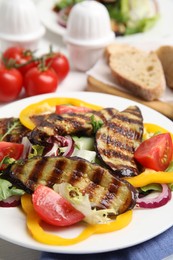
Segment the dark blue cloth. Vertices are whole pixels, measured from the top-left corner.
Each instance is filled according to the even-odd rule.
[[[119,250],[105,253],[93,254],[87,254],[83,255],[79,254],[74,254],[70,255],[66,254],[52,253],[42,252],[40,260],[97,260],[95,259],[104,260],[161,260],[166,257],[173,253],[173,227],[156,237],[138,245],[124,249]],[[130,238],[130,233],[129,235],[129,240]]]

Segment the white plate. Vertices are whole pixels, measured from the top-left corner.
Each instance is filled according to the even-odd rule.
[[[130,36],[121,37],[117,37],[117,40],[123,41],[130,40],[144,39],[147,40],[153,40],[171,36],[172,31],[170,25],[173,24],[173,17],[172,13],[173,7],[173,1],[171,0],[157,0],[160,11],[161,17],[159,21],[157,23],[151,30],[144,33],[141,33]],[[45,27],[54,33],[62,36],[66,33],[66,29],[58,24],[57,19],[57,15],[56,13],[52,11],[52,9],[55,3],[56,3],[61,0],[40,0],[38,4],[37,5],[40,18]]]
[[[134,210],[132,222],[128,226],[121,230],[106,234],[94,235],[82,242],[72,246],[50,246],[39,243],[34,240],[27,231],[26,226],[26,220],[25,216],[19,208],[0,208],[0,238],[18,245],[42,251],[57,252],[70,254],[77,253],[93,253],[104,252],[126,248],[140,243],[150,239],[162,233],[173,225],[173,198],[169,203],[162,207],[155,209],[150,209]],[[105,94],[88,92],[64,92],[66,93],[50,94],[37,96],[28,98],[12,103],[1,108],[1,117],[18,116],[21,109],[30,104],[36,102],[45,98],[58,96],[78,98],[91,103],[108,107],[115,107],[122,111],[130,105],[138,105],[142,112],[145,122],[160,124],[165,128],[170,131],[173,129],[173,123],[168,119],[159,113],[145,106],[135,102],[114,96]],[[67,231],[56,233],[67,237],[71,237],[76,235],[80,229],[80,225],[65,229]]]

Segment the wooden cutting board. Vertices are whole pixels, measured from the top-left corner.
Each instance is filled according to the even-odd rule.
[[[164,102],[160,101],[145,101],[137,97],[135,97],[128,93],[123,92],[118,89],[117,90],[115,86],[108,85],[104,83],[99,81],[92,76],[88,76],[87,81],[87,91],[98,92],[106,93],[108,94],[112,94],[116,96],[123,97],[131,100],[136,101],[149,107],[161,113],[166,116],[172,120],[173,120],[173,103]]]

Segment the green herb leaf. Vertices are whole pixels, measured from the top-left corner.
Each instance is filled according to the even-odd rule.
[[[29,160],[30,159],[37,156],[42,156],[43,154],[44,147],[39,145],[32,145],[32,151],[28,156]]]
[[[93,114],[91,117],[91,123],[93,127],[93,132],[96,133],[99,128],[103,125],[103,121],[101,120],[97,120]]]
[[[11,123],[9,124],[6,132],[4,135],[0,135],[0,141],[4,141],[2,140],[13,131],[18,129],[21,125],[20,121],[17,119],[16,119]]]
[[[8,157],[4,157],[2,161],[0,163],[0,168],[1,168],[3,164],[7,164],[8,165],[13,164],[16,160],[12,158]]]

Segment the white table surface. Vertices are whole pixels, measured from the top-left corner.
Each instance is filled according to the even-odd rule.
[[[40,258],[40,252],[38,251],[33,250],[21,247],[0,239],[0,260],[39,260]],[[62,91],[64,92],[70,90],[70,91],[77,90],[84,90],[86,87],[86,77],[85,73],[78,72],[72,70],[67,77],[60,85],[57,90],[58,91]],[[47,30],[45,35],[41,41],[40,40],[40,45],[39,47],[43,50],[48,50],[50,43],[54,46],[61,51],[66,53],[67,51],[61,36],[56,35],[51,32]],[[42,0],[32,0],[36,3]],[[2,104],[0,104],[1,108]]]

